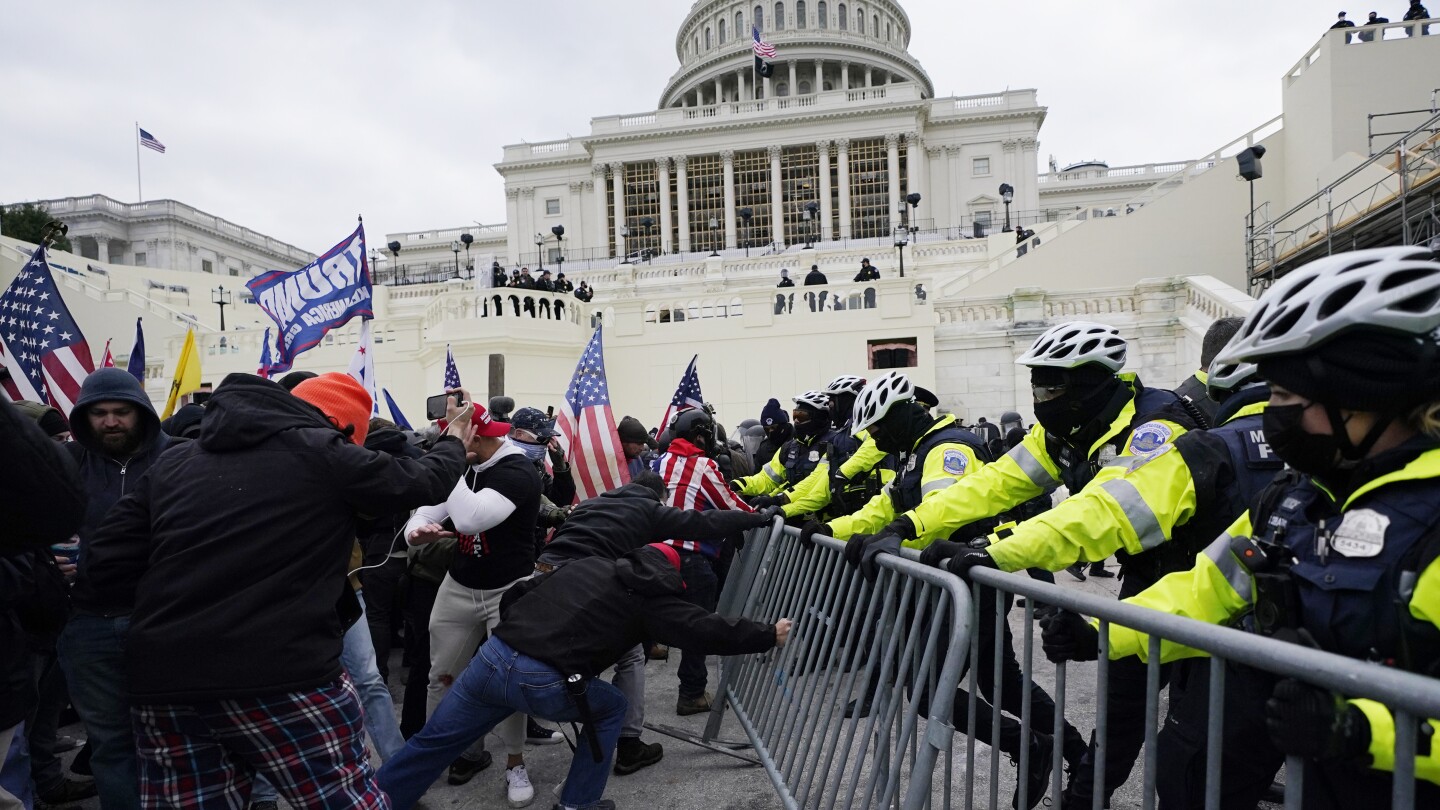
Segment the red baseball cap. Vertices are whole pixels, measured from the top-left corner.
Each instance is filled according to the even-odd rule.
[[[658,550],[666,557],[669,562],[677,571],[681,570],[681,561],[677,550],[671,545],[664,543],[652,543],[647,545]]]
[[[492,437],[502,437],[509,434],[511,426],[507,423],[498,421],[492,418],[486,408],[478,403],[473,403],[474,411],[471,420],[476,429],[477,435]]]

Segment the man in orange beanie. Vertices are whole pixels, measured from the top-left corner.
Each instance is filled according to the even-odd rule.
[[[362,710],[341,664],[342,634],[360,612],[346,575],[359,512],[406,510],[444,498],[464,469],[464,444],[472,435],[469,412],[452,408],[450,426],[428,455],[418,459],[398,458],[357,445],[368,424],[370,400],[359,385],[341,375],[324,375],[305,384],[317,406],[256,375],[231,374],[211,397],[198,439],[166,451],[116,505],[92,541],[80,577],[100,596],[134,600],[124,660],[140,757],[140,788],[143,807],[244,807],[257,775],[263,775],[292,806],[312,808],[386,808],[390,804],[375,784],[361,734]]]

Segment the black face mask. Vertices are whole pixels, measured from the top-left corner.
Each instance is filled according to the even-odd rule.
[[[1294,469],[1302,473],[1323,477],[1330,477],[1337,468],[1337,461],[1341,456],[1342,444],[1337,436],[1315,434],[1305,431],[1301,425],[1305,410],[1310,406],[1302,404],[1281,406],[1269,405],[1264,412],[1263,423],[1266,440],[1281,459]]]
[[[807,439],[819,436],[830,429],[830,421],[828,412],[818,412],[824,415],[813,414],[809,420],[802,422],[793,422],[796,438]]]
[[[1077,396],[1073,393],[1067,393],[1052,400],[1034,403],[1036,418],[1046,431],[1062,439],[1067,439],[1099,417],[1114,396],[1121,383],[1119,379],[1113,379],[1109,383],[1097,386],[1084,396]]]

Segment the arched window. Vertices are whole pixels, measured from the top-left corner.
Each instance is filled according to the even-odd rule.
[[[785,26],[785,10],[783,2],[776,2],[774,11],[775,11],[773,27],[774,30],[783,30]]]
[[[878,15],[872,15],[872,27],[873,35],[878,38],[880,34],[880,24]]]
[[[736,12],[734,27],[735,36],[739,39],[743,38],[743,30],[744,26],[743,21],[743,12]]]
[[[798,85],[798,93],[801,95],[807,95],[811,93],[811,84],[807,81],[800,81]]]
[[[726,20],[722,19],[718,23],[718,44],[723,45],[727,42],[727,24]]]
[[[805,29],[807,26],[807,12],[805,0],[797,0],[796,5],[796,29]]]
[[[887,41],[893,41],[893,36],[892,27],[891,23],[887,22],[886,25],[886,37]]]
[[[840,3],[838,6],[838,28],[843,31],[848,30],[847,8],[845,3]]]
[[[821,29],[828,29],[828,13],[827,4],[824,0],[820,0],[817,7],[818,19],[818,27]]]
[[[711,48],[711,31],[708,27],[704,29],[704,46],[707,51]]]
[[[856,12],[856,30],[859,35],[864,35],[865,31],[865,15],[863,7],[859,7]]]
[[[780,82],[775,86],[776,97],[784,97],[789,95],[787,82]]]
[[[753,24],[757,30],[763,30],[763,18],[764,10],[763,6],[758,5],[754,7]]]

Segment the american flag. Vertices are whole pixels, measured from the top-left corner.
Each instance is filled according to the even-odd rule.
[[[135,342],[128,359],[127,370],[143,384],[145,377],[145,352],[142,319],[137,317],[136,334]],[[268,343],[268,329],[265,337]]]
[[[380,417],[378,387],[375,374],[371,324],[372,320],[367,318],[362,321],[357,349],[347,372],[364,386],[370,395],[372,404],[372,417]]]
[[[596,496],[605,491],[629,482],[629,474],[611,409],[603,360],[602,329],[597,328],[579,362],[558,414],[557,426],[570,450],[577,491],[577,502]]]
[[[10,401],[29,400],[50,404],[66,415],[72,410],[84,379],[95,369],[89,346],[65,304],[51,274],[42,244],[34,253],[0,298],[0,359],[11,373],[3,383],[3,393]]]
[[[151,134],[142,128],[139,131],[140,144],[146,147],[163,154],[167,148]]]
[[[270,338],[270,329],[266,328],[264,336],[262,340],[262,351],[257,372],[257,376],[261,376],[267,379],[271,377],[271,368],[273,361],[271,347],[269,342]]]
[[[447,353],[443,384],[446,391],[458,389],[462,387],[461,382],[455,362],[449,345],[447,343]]]
[[[777,52],[773,44],[762,41],[758,27],[752,26],[753,42],[753,51],[756,56],[765,59],[775,58]]]
[[[114,359],[110,348],[111,340],[107,339],[102,355],[100,366],[104,368],[111,368],[115,367]]]
[[[703,407],[703,402],[697,368],[698,353],[690,362],[671,401],[658,425],[658,431],[662,432],[668,427],[670,420],[682,410]]]

